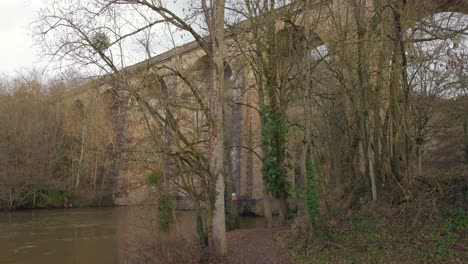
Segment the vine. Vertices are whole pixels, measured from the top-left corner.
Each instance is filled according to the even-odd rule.
[[[286,162],[287,155],[286,142],[287,128],[285,116],[281,111],[266,106],[263,108],[262,123],[263,126],[262,131],[262,147],[263,155],[262,159],[263,163],[262,170],[263,177],[265,182],[266,190],[276,198],[278,198],[282,195],[288,196],[288,192],[290,185],[286,176],[286,169],[288,165]]]
[[[307,179],[305,195],[306,200],[306,204],[311,224],[314,228],[318,228],[319,208],[319,204],[316,183],[316,172],[317,170],[315,165],[313,164],[311,156],[311,150],[309,145],[307,149],[306,165],[306,169]]]

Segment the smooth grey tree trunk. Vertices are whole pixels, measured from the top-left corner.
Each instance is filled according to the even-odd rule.
[[[214,206],[212,212],[212,232],[208,243],[211,251],[214,255],[221,256],[227,253],[226,231],[225,220],[225,208],[224,197],[225,187],[223,171],[224,159],[224,148],[223,117],[224,97],[223,93],[224,87],[224,54],[225,49],[224,36],[224,14],[225,0],[214,0],[210,12],[212,13],[211,18],[211,56],[212,61],[210,79],[211,83],[210,106],[210,119],[209,126],[210,145],[209,150],[210,172],[211,176],[215,182],[215,197]]]

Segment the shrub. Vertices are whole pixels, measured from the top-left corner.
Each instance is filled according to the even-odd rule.
[[[172,222],[173,218],[172,220],[171,201],[169,195],[164,195],[160,196],[158,200],[159,214],[159,222],[160,230],[165,231],[165,232],[169,231],[169,227]]]
[[[161,185],[162,181],[162,177],[157,172],[153,171],[147,177],[146,183],[150,186],[152,186],[157,187]]]

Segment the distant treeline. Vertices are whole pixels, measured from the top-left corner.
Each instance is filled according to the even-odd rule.
[[[80,100],[70,99],[70,87],[77,87],[80,82],[49,81],[45,82],[36,74],[31,73],[12,79],[3,78],[0,83],[0,209],[34,208],[93,205],[103,202],[101,198],[106,198],[107,186],[104,177],[104,157],[109,144],[105,130],[106,122],[97,120],[100,115],[99,109],[93,109],[94,113],[90,119],[95,122],[84,122],[86,117],[83,104]]]

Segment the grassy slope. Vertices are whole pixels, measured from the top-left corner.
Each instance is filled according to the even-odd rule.
[[[288,232],[282,234],[282,239],[287,247],[292,258],[301,263],[468,263],[468,196],[466,180],[462,179],[449,186],[446,183],[444,190],[437,193],[432,192],[433,196],[421,196],[422,198],[391,205],[383,203],[376,204],[370,203],[361,205],[358,209],[350,210],[343,216],[327,220],[319,234],[312,237],[308,229],[306,217],[297,217]],[[433,188],[427,188],[422,194]]]
[[[322,241],[315,242],[315,251],[307,258],[301,257],[308,262],[315,263],[419,263],[431,262],[438,263],[444,262],[455,263],[468,262],[466,238],[466,231],[467,213],[463,212],[451,218],[446,219],[440,223],[413,229],[406,223],[408,219],[390,220],[384,217],[366,216],[358,216],[350,219],[348,228],[331,231]]]
[[[421,227],[412,228],[407,224],[408,220],[404,217],[399,221],[394,219],[390,220],[382,216],[353,216],[348,222],[333,230],[329,231],[305,246],[295,238],[295,242],[288,241],[289,252],[293,260],[303,263],[468,263],[467,229],[468,215],[466,211],[458,211],[453,215],[444,219],[440,223],[428,225]]]

